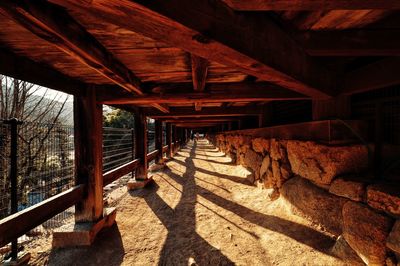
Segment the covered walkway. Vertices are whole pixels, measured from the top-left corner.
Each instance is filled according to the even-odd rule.
[[[225,156],[205,140],[200,140],[197,144],[192,142],[178,152],[174,158],[168,162],[165,169],[153,174],[155,183],[148,188],[125,193],[118,204],[117,221],[112,228],[100,233],[93,246],[87,248],[51,250],[49,244],[47,253],[34,254],[33,262],[42,263],[47,262],[51,265],[121,265],[196,265],[264,265],[290,265],[294,261],[299,265],[340,265],[341,261],[333,256],[329,251],[334,242],[330,237],[318,231],[307,221],[289,213],[282,199],[272,202],[268,201],[265,191],[248,183],[246,177],[248,173],[243,167],[230,164],[231,159]]]

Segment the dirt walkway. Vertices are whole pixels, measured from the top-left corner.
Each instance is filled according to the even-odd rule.
[[[192,143],[182,150],[167,164],[167,168],[154,174],[155,183],[152,187],[126,194],[118,205],[117,224],[109,230],[100,233],[94,245],[89,248],[56,250],[35,254],[33,262],[54,265],[194,265],[283,265],[341,265],[341,261],[330,255],[328,251],[333,242],[331,238],[319,232],[308,222],[289,213],[282,200],[269,202],[264,191],[247,183],[245,177],[248,172],[240,166],[232,165],[229,159],[205,141],[199,141],[197,145]]]

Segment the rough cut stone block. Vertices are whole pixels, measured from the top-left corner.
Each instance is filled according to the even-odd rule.
[[[342,232],[342,207],[348,200],[344,198],[333,195],[318,187],[317,187],[307,180],[297,176],[284,183],[281,189],[281,194],[291,205],[294,212],[306,217],[324,227],[329,232],[338,237]]]
[[[53,239],[52,244],[53,248],[57,248],[79,246],[88,246],[92,244],[96,236],[100,230],[107,227],[110,227],[114,224],[116,216],[116,208],[105,208],[104,211],[103,218],[95,223],[71,223],[63,226],[53,232]]]
[[[262,138],[256,138],[252,140],[252,147],[254,151],[264,154],[269,151],[270,147],[270,141],[266,139]]]
[[[266,192],[267,196],[270,201],[273,201],[279,198],[280,194],[278,189],[274,188],[270,188],[266,190]]]
[[[260,169],[262,162],[262,156],[250,149],[249,148],[245,154],[244,161],[244,165],[252,170],[254,170],[253,171],[255,175],[255,179],[257,180],[260,178],[259,173],[260,173]]]
[[[286,145],[287,141],[285,140],[283,140],[271,139],[270,144],[270,155],[273,160],[285,160],[287,156],[286,155]]]
[[[264,176],[264,187],[267,188],[275,188],[276,186],[274,178],[272,171],[272,170],[273,169],[269,168]]]
[[[384,211],[388,213],[397,217],[400,217],[400,186],[393,185],[379,184],[375,184],[367,187],[367,201],[370,206],[376,209]]]
[[[271,163],[271,160],[269,156],[267,155],[266,155],[263,160],[260,168],[260,178],[264,178],[264,176],[267,172],[270,167]]]
[[[358,201],[363,201],[363,200],[365,193],[365,184],[361,182],[357,181],[347,180],[342,178],[338,178],[333,181],[329,189],[329,192],[336,195],[351,199],[351,200]]]
[[[350,201],[343,206],[343,235],[347,242],[352,248],[361,258],[367,265],[384,265],[387,253],[386,246],[386,239],[392,227],[393,223],[392,219],[384,215],[377,213],[365,205]]]
[[[287,141],[287,150],[288,156],[293,173],[297,174],[316,183],[323,184],[330,184],[334,177],[349,173],[358,173],[367,168],[368,162],[368,151],[363,145],[343,146],[338,147],[334,146],[328,146],[309,141],[292,141]]]
[[[386,246],[395,252],[399,254],[400,254],[400,220],[397,220],[390,233],[388,238],[387,239]]]
[[[350,246],[346,241],[343,236],[339,236],[339,237],[336,241],[334,246],[333,246],[331,251],[333,255],[337,256],[345,262],[349,263],[352,265],[358,265],[362,266],[365,265],[361,259],[357,254]]]

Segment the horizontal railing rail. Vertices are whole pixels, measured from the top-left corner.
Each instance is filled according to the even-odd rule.
[[[168,147],[168,145],[164,145],[162,148],[163,153],[167,152],[168,150],[169,145]]]
[[[140,163],[140,161],[138,158],[116,168],[105,173],[104,172],[103,179],[103,186],[105,186],[109,184],[123,176],[130,173],[138,167]]]
[[[61,193],[51,197],[39,203],[12,215],[0,220],[0,248],[45,222],[49,219],[79,202],[83,198],[84,190],[84,185],[77,185]],[[140,164],[140,159],[136,159],[103,174],[103,186],[105,186],[136,169]],[[160,150],[156,150],[147,154],[147,159],[150,161],[156,158]],[[168,150],[168,145],[166,145],[162,148]]]
[[[155,159],[157,156],[159,152],[159,150],[157,149],[147,154],[147,159],[149,162]]]
[[[84,185],[77,185],[59,194],[49,198],[39,203],[7,217],[1,220],[0,221],[0,247],[1,247],[33,229],[59,213],[60,213],[79,202],[83,197],[84,189]]]

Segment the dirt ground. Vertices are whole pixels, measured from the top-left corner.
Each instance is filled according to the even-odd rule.
[[[100,233],[97,238],[94,245],[88,248],[75,248],[55,250],[50,249],[51,238],[47,238],[31,247],[32,264],[69,265],[234,265],[344,265],[341,261],[330,254],[329,250],[334,241],[331,237],[319,231],[309,222],[297,216],[290,214],[283,200],[279,199],[273,202],[267,200],[266,191],[249,184],[245,177],[248,173],[244,168],[231,164],[231,160],[205,141],[201,140],[197,144],[191,143],[166,164],[166,169],[152,174],[156,183],[148,188],[127,193],[122,187],[119,192],[122,196],[117,206],[117,222],[113,227]]]

